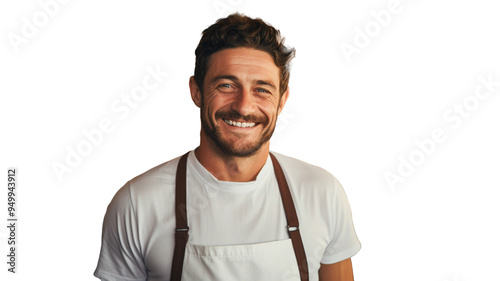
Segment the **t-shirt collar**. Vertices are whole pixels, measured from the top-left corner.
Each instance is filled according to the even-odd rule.
[[[214,188],[222,191],[235,192],[239,193],[242,192],[247,192],[253,190],[258,187],[263,185],[264,180],[270,175],[273,169],[271,159],[268,155],[266,162],[262,168],[254,181],[244,182],[220,181],[207,170],[198,160],[195,154],[193,149],[189,155],[187,160],[188,164],[188,171],[190,170],[194,172],[195,176],[199,178],[204,184],[207,184]]]

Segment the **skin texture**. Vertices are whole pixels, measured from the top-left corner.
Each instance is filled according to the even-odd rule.
[[[200,136],[200,145],[195,151],[196,156],[200,163],[213,175],[219,180],[241,182],[254,180],[265,163],[269,154],[269,140],[275,128],[278,115],[280,114],[289,96],[289,90],[280,95],[279,91],[280,87],[279,70],[269,53],[251,48],[239,47],[219,51],[211,55],[202,89],[201,90],[191,76],[189,83],[192,100],[200,109],[200,116],[202,124]],[[326,265],[322,264],[319,271],[320,281],[353,281],[353,276],[351,260],[347,259],[338,263]],[[255,123],[255,126],[242,128],[227,124],[225,121],[231,120],[237,122]]]
[[[350,258],[347,259],[333,264],[321,264],[319,271],[319,281],[354,281],[352,263]]]

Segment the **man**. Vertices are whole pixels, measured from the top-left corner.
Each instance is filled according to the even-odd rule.
[[[205,30],[196,51],[195,75],[188,80],[192,99],[201,112],[201,134],[199,147],[183,156],[164,163],[131,180],[117,192],[109,206],[104,221],[100,259],[94,275],[102,280],[197,280],[314,280],[344,281],[354,280],[350,257],[357,253],[361,247],[354,230],[347,198],[339,182],[325,170],[279,154],[269,152],[269,141],[276,125],[277,118],[288,98],[289,64],[296,50],[286,48],[278,31],[261,20],[234,14],[217,22]]]

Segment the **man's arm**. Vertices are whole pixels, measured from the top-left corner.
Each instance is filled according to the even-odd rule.
[[[350,258],[341,261],[336,263],[330,264],[321,264],[319,271],[319,281],[353,281],[354,279],[353,274],[352,263]]]
[[[111,280],[122,281],[126,280],[133,281],[140,281],[147,280],[147,269],[142,256],[139,244],[138,235],[138,227],[136,219],[136,214],[132,205],[130,193],[130,184],[128,183],[118,191],[113,198],[108,207],[104,219],[102,231],[102,241],[100,254],[98,264],[94,274],[97,278],[107,281]]]

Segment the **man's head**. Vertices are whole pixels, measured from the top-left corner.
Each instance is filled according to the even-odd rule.
[[[196,50],[196,61],[195,76],[190,78],[190,87],[193,100],[201,110],[202,134],[201,145],[221,155],[241,157],[251,156],[260,151],[265,143],[267,151],[269,147],[268,141],[274,132],[278,115],[281,111],[288,97],[289,64],[295,53],[294,49],[287,49],[284,45],[278,31],[259,19],[252,19],[235,13],[224,19],[219,20],[203,32],[203,36]]]
[[[290,73],[290,63],[295,55],[295,49],[286,47],[279,31],[258,18],[254,19],[237,13],[221,19],[203,31],[201,39],[198,46],[195,51],[196,58],[194,79],[201,90],[208,67],[211,55],[218,51],[225,49],[239,47],[246,47],[264,51],[270,54],[273,59],[275,64],[280,70],[280,94],[282,95],[287,90]]]

